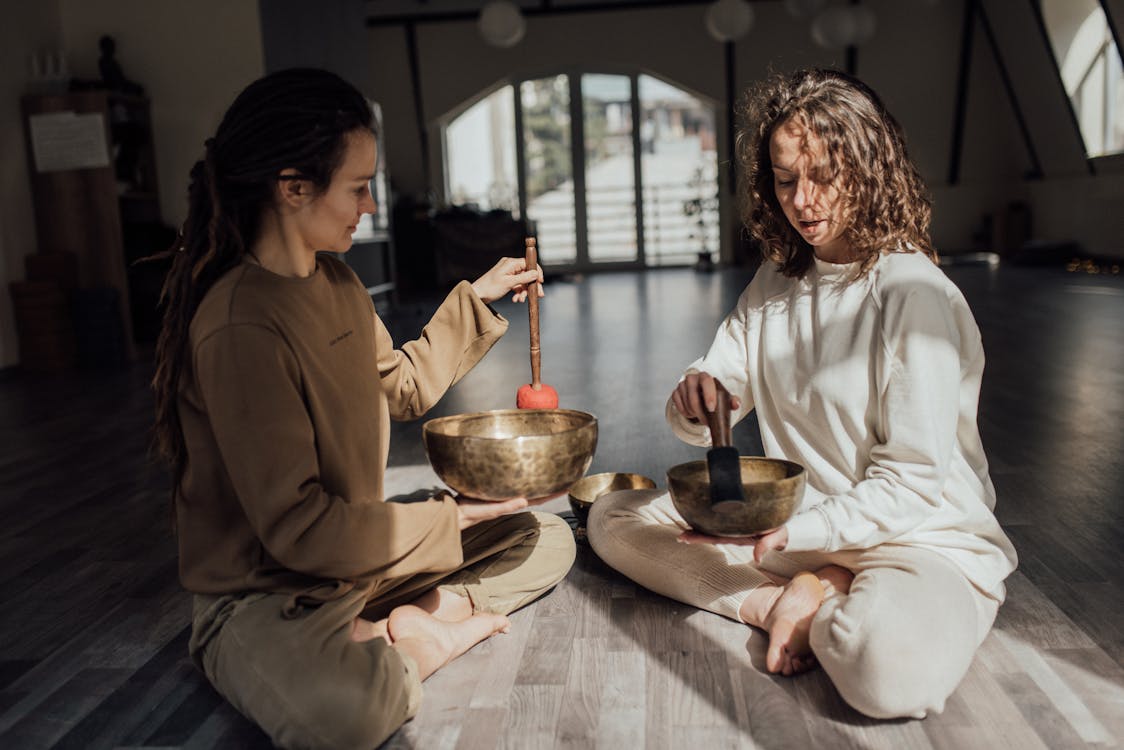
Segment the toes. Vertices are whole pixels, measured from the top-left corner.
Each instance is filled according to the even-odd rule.
[[[776,673],[780,671],[783,665],[783,659],[784,655],[783,646],[778,642],[771,641],[766,654],[766,668],[771,673]]]
[[[770,648],[767,666],[770,672],[788,677],[803,673],[814,669],[818,664],[814,654],[795,654],[790,652],[782,645],[775,648]]]

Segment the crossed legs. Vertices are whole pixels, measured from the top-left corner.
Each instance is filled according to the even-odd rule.
[[[999,603],[973,587],[951,563],[930,550],[886,545],[865,551],[833,553],[770,553],[759,567],[753,562],[752,546],[681,544],[676,540],[687,527],[663,491],[622,491],[600,498],[589,515],[589,539],[595,551],[608,564],[645,587],[669,597],[763,629],[769,636],[766,667],[787,676],[821,664],[847,703],[867,715],[880,718],[918,716],[943,709],[945,701],[963,677],[994,618]]]

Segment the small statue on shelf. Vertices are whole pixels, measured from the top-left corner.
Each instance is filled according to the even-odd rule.
[[[111,36],[103,35],[99,40],[99,48],[101,52],[98,62],[98,67],[104,87],[112,91],[139,96],[145,94],[142,86],[126,78],[119,63],[115,58],[116,42]]]

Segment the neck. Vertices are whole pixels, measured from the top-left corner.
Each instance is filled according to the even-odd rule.
[[[284,217],[275,211],[267,211],[262,218],[259,233],[249,252],[261,266],[278,275],[303,278],[312,274],[316,266],[316,257],[315,250],[307,246],[290,222],[286,221]]]
[[[818,259],[829,263],[838,264],[844,264],[853,262],[858,260],[858,256],[849,245],[842,244],[819,247],[814,248],[814,254]]]

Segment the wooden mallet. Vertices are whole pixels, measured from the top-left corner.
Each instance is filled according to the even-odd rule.
[[[529,284],[527,298],[529,317],[530,339],[530,354],[532,382],[521,386],[517,393],[517,409],[554,409],[559,407],[558,395],[554,388],[541,382],[541,357],[539,323],[539,282]],[[526,270],[537,270],[536,238],[530,237],[525,239],[526,253]]]

